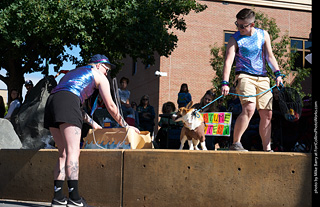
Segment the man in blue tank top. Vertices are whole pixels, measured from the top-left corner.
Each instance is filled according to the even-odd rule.
[[[232,65],[234,60],[236,61],[236,82],[235,80],[237,93],[245,96],[258,94],[270,88],[270,81],[267,75],[265,63],[266,61],[276,76],[276,83],[278,87],[282,80],[278,64],[272,52],[270,36],[266,31],[254,27],[255,16],[255,12],[250,9],[244,8],[236,16],[237,20],[235,23],[238,29],[238,30],[230,39],[227,46],[223,72],[222,91],[223,96],[229,94],[229,78]],[[259,131],[262,141],[264,151],[271,151],[271,129],[272,107],[272,94],[270,90],[268,92],[256,97],[240,97],[242,108],[242,112],[238,117],[235,124],[233,143],[230,147],[229,150],[247,151],[243,147],[240,141],[243,134],[246,130],[256,108],[259,112],[260,118]]]

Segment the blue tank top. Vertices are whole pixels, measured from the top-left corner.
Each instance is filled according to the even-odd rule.
[[[81,103],[83,104],[86,99],[90,97],[93,93],[95,89],[95,84],[94,77],[92,71],[92,66],[88,65],[89,66],[84,66],[70,71],[60,80],[58,85],[51,91],[51,94],[53,94],[60,91],[67,91],[71,92],[80,98]]]
[[[239,31],[234,34],[233,33],[233,37],[236,41],[238,46],[238,50],[235,56],[236,64],[236,68],[235,70],[237,74],[242,72],[258,76],[267,76],[267,73],[265,63],[265,58],[264,51],[263,47],[265,42],[264,35],[264,30],[255,27],[255,31],[252,36],[240,35]]]

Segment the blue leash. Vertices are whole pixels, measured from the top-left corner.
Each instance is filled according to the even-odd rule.
[[[277,85],[275,85],[270,88],[260,93],[253,95],[243,95],[232,93],[227,94],[229,95],[234,95],[244,97],[255,97],[265,93],[271,90],[275,87],[277,87]],[[207,107],[219,99],[223,97],[223,95],[220,96],[209,103],[201,108],[195,111],[195,114],[200,111]],[[280,90],[279,87],[278,89]],[[282,85],[283,87],[283,84]]]
[[[92,107],[91,113],[90,114],[92,118],[93,114],[95,111],[97,107],[98,103],[98,99],[99,95],[97,95],[97,96]]]

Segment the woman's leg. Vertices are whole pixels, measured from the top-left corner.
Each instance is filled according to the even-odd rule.
[[[79,167],[80,146],[81,130],[80,128],[74,125],[66,123],[64,123],[60,125],[60,129],[61,133],[64,137],[65,142],[66,146],[66,168],[65,166],[66,176],[68,181],[69,193],[69,197],[73,200],[79,200],[80,198],[78,190]]]
[[[60,125],[60,130],[63,135],[65,139],[66,145],[66,156],[67,154],[66,161],[66,175],[68,180],[78,180],[79,166],[80,146],[81,130],[80,128],[71,124],[65,123],[64,123]]]
[[[66,154],[66,144],[63,136],[62,135],[59,128],[50,128],[51,135],[52,135],[56,144],[58,148],[59,154],[59,158],[55,167],[54,172],[54,179],[57,180],[65,180],[65,172]]]
[[[55,167],[54,170],[54,199],[61,201],[65,197],[62,190],[63,189],[63,185],[65,178],[65,168],[66,158],[65,141],[60,131],[60,129],[56,128],[50,127],[50,132],[53,137],[58,148],[59,153],[59,157]]]

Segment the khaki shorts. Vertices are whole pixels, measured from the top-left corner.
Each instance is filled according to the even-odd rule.
[[[242,73],[236,77],[237,84],[236,88],[237,94],[249,96],[247,95],[255,95],[269,89],[270,87],[270,81],[268,77],[258,77],[245,74]],[[271,90],[267,92],[255,97],[243,97],[239,96],[242,105],[246,103],[247,102],[251,102],[256,103],[256,106],[257,110],[263,109],[272,110],[272,98],[273,96]]]

